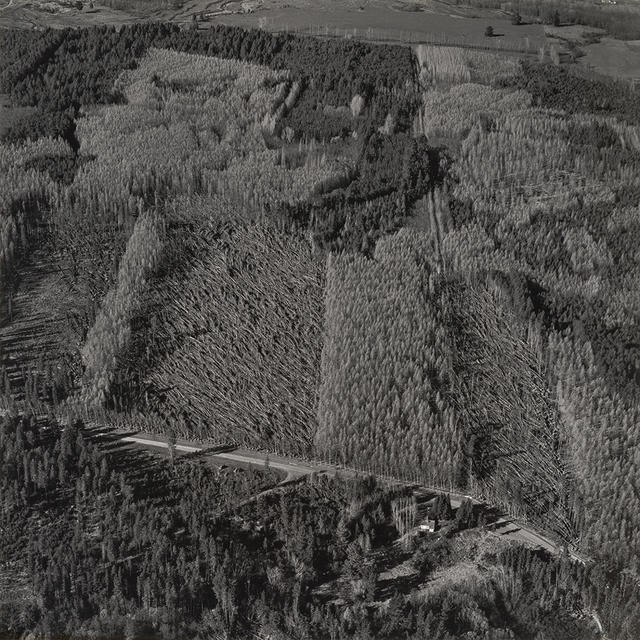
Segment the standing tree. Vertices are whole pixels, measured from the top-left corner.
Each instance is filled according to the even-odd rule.
[[[351,579],[356,580],[360,579],[365,563],[365,555],[361,545],[356,539],[347,546],[346,553],[346,558],[343,566],[345,575]]]
[[[462,502],[456,513],[456,520],[459,530],[468,529],[476,525],[476,519],[473,508],[473,503],[468,499],[462,500]]]
[[[414,526],[417,512],[417,504],[414,496],[405,496],[393,500],[391,504],[392,510],[392,516],[394,524],[400,536],[404,536]]]
[[[493,37],[494,33],[493,27],[491,26],[487,26],[484,33],[485,37]]]
[[[375,599],[378,576],[378,569],[373,561],[366,565],[362,573],[362,584],[365,600],[372,603]]]
[[[176,432],[174,428],[170,427],[166,433],[169,458],[172,467],[174,466],[175,458],[175,450],[177,439]]]
[[[440,493],[436,498],[431,510],[432,516],[441,520],[450,520],[453,516],[453,510],[451,504],[450,497],[448,494]]]

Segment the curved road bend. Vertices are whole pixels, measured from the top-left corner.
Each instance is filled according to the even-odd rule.
[[[357,471],[338,467],[334,465],[311,462],[303,462],[261,452],[243,449],[221,452],[210,452],[206,445],[178,439],[174,447],[177,452],[187,453],[207,452],[207,458],[216,465],[245,465],[263,467],[268,460],[269,467],[287,473],[287,480],[295,479],[314,472],[327,474],[332,476],[338,473],[349,476],[356,475]],[[555,542],[525,525],[515,522],[510,518],[501,518],[490,525],[493,534],[537,548],[541,548],[553,554],[560,554],[562,550]],[[123,435],[119,440],[151,449],[168,449],[168,444],[165,438],[154,434],[138,433],[134,435]],[[453,492],[443,492],[449,495],[453,507],[457,508],[467,496]],[[569,554],[572,559],[584,564],[587,558],[570,550]],[[425,487],[425,489],[442,492],[442,489]],[[395,480],[381,478],[387,482],[400,483]],[[478,500],[471,498],[474,503],[479,504]]]

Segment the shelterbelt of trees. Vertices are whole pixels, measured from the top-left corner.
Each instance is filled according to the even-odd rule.
[[[583,570],[525,554],[500,562],[506,576],[512,561],[529,567],[446,602],[436,595],[394,603],[394,626],[385,627],[381,610],[315,598],[307,567],[331,567],[339,591],[341,563],[363,567],[361,593],[375,599],[372,575],[376,516],[361,523],[359,549],[320,551],[322,561],[309,560],[311,534],[281,562],[269,574],[236,559],[233,541],[223,545],[241,575],[197,568],[226,562],[202,550],[184,551],[180,579],[165,566],[133,589],[135,543],[114,547],[110,579],[75,592],[61,570],[42,591],[43,562],[31,565],[28,583],[45,602],[67,591],[73,603],[64,614],[77,631],[101,630],[95,613],[117,601],[116,635],[137,606],[142,622],[167,638],[177,634],[179,620],[149,620],[148,612],[162,606],[167,617],[179,602],[184,619],[242,636],[255,622],[295,637],[360,637],[428,633],[443,638],[468,631],[482,638],[554,634],[533,622],[536,617],[576,637],[590,637],[584,618],[593,608],[611,638],[637,636],[634,577],[640,572],[638,428],[638,340],[640,100],[630,87],[595,79],[583,83],[562,67],[507,62],[495,55],[384,47],[217,27],[207,32],[151,24],[123,28],[0,35],[0,46],[7,59],[0,81],[16,105],[33,109],[6,131],[0,149],[0,269],[2,406],[12,409],[80,404],[100,407],[146,430],[337,460],[364,470],[470,492],[543,527],[562,540],[576,542],[596,560],[596,568]],[[20,349],[25,319],[13,307],[32,254],[50,265],[61,299],[44,298],[42,286],[29,292],[43,349]],[[11,500],[59,500],[46,481],[61,464],[27,459],[11,473],[29,480],[10,489]],[[160,517],[169,519],[164,561],[232,526],[216,519],[204,533],[173,521],[169,505]],[[251,608],[257,594],[285,581],[286,591]],[[522,576],[531,569],[554,595],[542,603],[538,583]],[[317,535],[332,536],[340,518],[327,515]],[[463,599],[477,603],[461,618],[452,612]],[[107,543],[88,563],[107,562]],[[45,604],[29,623],[45,625]],[[513,617],[494,625],[495,608]],[[64,615],[46,626],[60,634]],[[252,550],[271,543],[249,536]]]

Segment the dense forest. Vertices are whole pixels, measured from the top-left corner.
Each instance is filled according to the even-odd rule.
[[[407,48],[216,26],[204,31],[157,23],[123,27],[33,32],[0,31],[0,89],[22,114],[3,131],[0,149],[0,447],[3,461],[0,583],[12,597],[0,597],[0,631],[15,637],[31,629],[45,637],[172,638],[176,637],[391,638],[636,638],[640,628],[638,463],[639,308],[640,98],[633,89],[608,80],[581,77],[564,67],[433,47]],[[241,447],[346,467],[345,478],[319,474],[285,484],[275,471],[216,468],[205,455],[177,457],[171,445],[177,438],[218,446]],[[502,541],[486,527],[501,511],[585,556],[585,564]],[[119,444],[115,428],[160,434],[170,447],[168,459]],[[418,538],[415,527],[426,513],[440,521],[439,532]],[[454,490],[474,497],[453,511],[443,492]],[[427,506],[399,480],[430,487]]]
[[[640,616],[637,590],[630,584],[609,587],[606,576],[566,561],[491,542],[472,529],[453,537],[433,536],[417,540],[409,550],[394,550],[387,546],[405,522],[394,507],[405,503],[402,495],[375,485],[375,479],[347,480],[312,477],[297,485],[269,490],[278,479],[269,470],[248,472],[209,468],[199,459],[164,460],[120,446],[105,452],[104,443],[77,419],[62,427],[27,416],[6,416],[0,425],[0,450],[6,466],[2,476],[2,542],[0,560],[13,585],[14,599],[2,598],[0,617],[6,637],[16,637],[26,629],[51,637],[164,638],[183,637],[244,637],[253,631],[288,638],[370,637],[447,638],[458,637],[509,638],[564,637],[597,638],[597,628],[586,612],[597,609],[615,638],[632,638]],[[418,598],[394,591],[396,582],[386,569],[399,563],[411,568],[412,580],[447,575],[472,552],[486,569],[483,577],[433,588]],[[436,500],[431,508],[451,521],[450,532],[470,526],[464,518],[450,518]]]

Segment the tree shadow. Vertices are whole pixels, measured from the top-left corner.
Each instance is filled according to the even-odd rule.
[[[415,572],[410,574],[384,580],[380,580],[377,582],[375,595],[377,600],[386,600],[399,593],[405,595],[409,594],[416,589],[423,579],[419,572]]]
[[[476,512],[478,516],[483,515],[484,519],[484,523],[486,527],[490,529],[495,526],[496,521],[502,518],[506,515],[503,510],[499,509],[499,508],[487,505],[474,505],[474,512]]]

